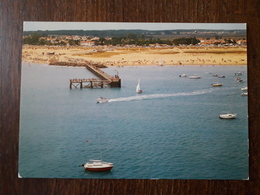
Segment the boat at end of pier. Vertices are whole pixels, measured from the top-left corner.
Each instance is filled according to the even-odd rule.
[[[89,160],[88,162],[82,165],[83,166],[85,170],[92,171],[96,172],[109,171],[113,168],[113,163],[105,162],[101,160]]]
[[[96,102],[99,103],[105,103],[109,101],[108,99],[101,97],[97,99]]]

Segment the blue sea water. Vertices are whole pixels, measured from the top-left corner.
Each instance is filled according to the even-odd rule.
[[[85,68],[75,67],[63,67],[23,63],[22,68],[21,105],[20,114],[19,172],[22,177],[29,178],[96,178],[119,179],[248,179],[248,107],[247,96],[241,96],[241,87],[247,86],[247,66],[166,66],[110,67],[103,70],[113,76],[118,70],[122,83],[122,88],[86,89],[69,89],[69,79],[76,78],[89,78],[96,77]],[[99,173],[85,171],[80,165],[91,159],[101,159],[105,161],[115,163],[112,171]],[[223,120],[218,117],[224,111],[231,111],[237,113],[237,118],[233,120]],[[198,74],[203,78],[199,79],[180,78],[179,75],[184,73],[190,75]],[[246,82],[242,84],[236,82],[235,72],[245,72],[241,77]],[[136,95],[135,90],[139,77],[141,81],[141,87],[144,93]],[[97,104],[95,100],[101,96],[110,99],[109,103]],[[211,83],[216,81],[223,83],[222,87],[211,87]],[[226,78],[215,78],[212,74],[226,75]]]

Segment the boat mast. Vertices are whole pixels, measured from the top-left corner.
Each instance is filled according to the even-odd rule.
[[[100,159],[102,162],[102,151],[101,138],[101,132],[99,132],[99,139],[100,153]]]

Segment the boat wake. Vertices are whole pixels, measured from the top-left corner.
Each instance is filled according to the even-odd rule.
[[[141,95],[126,97],[124,97],[112,99],[111,99],[107,102],[116,102],[133,101],[152,99],[155,99],[171,97],[188,96],[203,95],[201,94],[209,93],[213,91],[213,89],[206,89],[204,90],[200,90],[192,92],[188,92],[168,94],[159,94]]]

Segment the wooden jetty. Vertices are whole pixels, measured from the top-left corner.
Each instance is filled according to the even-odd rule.
[[[103,88],[109,86],[113,88],[120,88],[121,86],[121,80],[118,75],[113,76],[115,77],[109,75],[103,71],[99,68],[93,65],[88,64],[87,63],[86,68],[98,77],[99,79],[94,78],[88,79],[70,79],[70,89],[72,89],[72,87],[77,88],[79,88],[78,87],[82,89],[83,87],[90,88],[98,88],[96,87]]]

